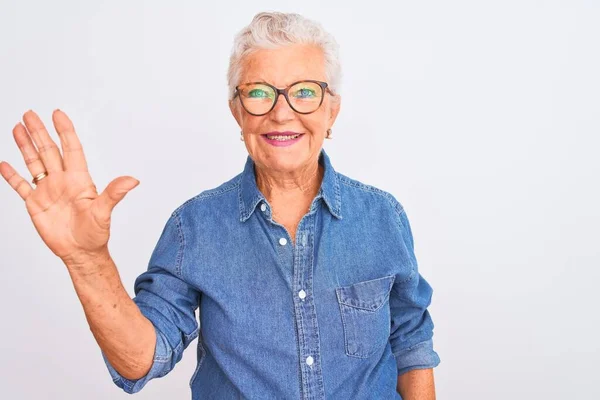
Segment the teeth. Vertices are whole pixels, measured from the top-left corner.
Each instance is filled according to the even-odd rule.
[[[301,135],[295,135],[291,136],[285,135],[267,135],[268,138],[272,140],[275,140],[282,141],[294,139],[300,136]]]

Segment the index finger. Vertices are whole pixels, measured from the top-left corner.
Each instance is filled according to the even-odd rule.
[[[67,115],[63,111],[56,109],[51,116],[56,130],[59,135],[63,152],[63,161],[65,170],[84,171],[88,171],[88,168],[82,146],[74,128],[73,124]]]

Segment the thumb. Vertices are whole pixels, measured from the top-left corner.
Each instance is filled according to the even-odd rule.
[[[102,193],[98,197],[99,204],[98,205],[102,214],[106,215],[110,215],[115,206],[124,198],[127,193],[137,186],[140,182],[135,178],[128,176],[123,176],[117,178],[110,182]]]

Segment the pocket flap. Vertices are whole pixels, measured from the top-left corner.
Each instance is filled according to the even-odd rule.
[[[387,276],[360,282],[347,286],[336,288],[336,292],[338,300],[341,304],[372,311],[377,310],[387,300],[396,275]]]

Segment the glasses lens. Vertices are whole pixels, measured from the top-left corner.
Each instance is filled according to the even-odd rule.
[[[296,111],[303,113],[313,112],[318,108],[322,100],[323,90],[319,84],[312,82],[300,82],[289,88],[288,96],[291,104]]]
[[[258,84],[250,83],[252,84],[246,84],[239,87],[240,98],[247,111],[253,114],[263,114],[268,112],[272,106],[275,99],[275,91],[270,87],[266,85],[258,83]]]

